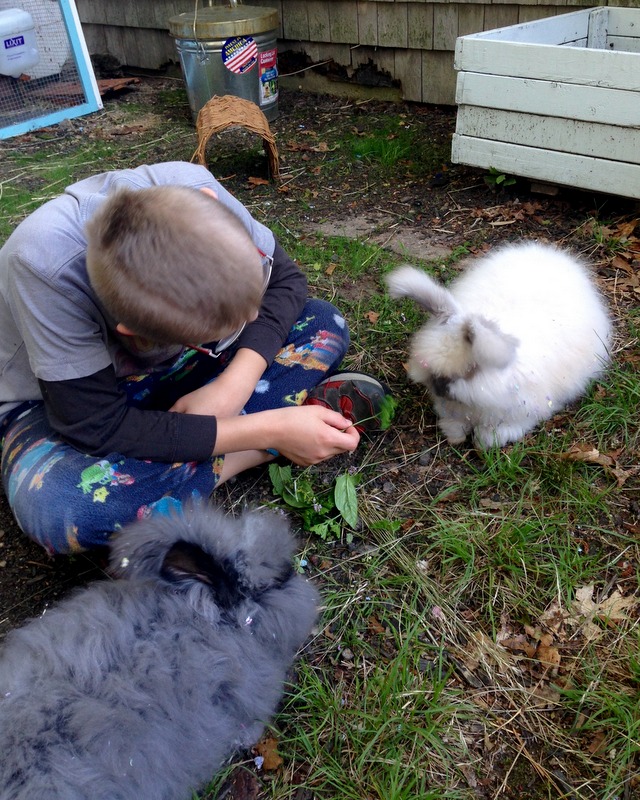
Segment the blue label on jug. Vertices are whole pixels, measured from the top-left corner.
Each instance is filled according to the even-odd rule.
[[[15,36],[4,40],[4,48],[9,49],[15,47],[23,46],[25,43],[24,37],[20,35],[19,36]]]

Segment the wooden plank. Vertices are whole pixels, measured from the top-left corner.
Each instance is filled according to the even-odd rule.
[[[352,63],[358,62],[358,64],[367,63],[369,57],[378,70],[391,76],[392,79],[395,78],[395,54],[393,48],[382,48],[377,48],[365,58],[360,58],[359,55],[363,53],[363,49],[355,47],[352,51]]]
[[[473,38],[484,40],[514,42],[524,42],[534,44],[561,44],[573,42],[582,39],[586,41],[588,33],[589,14],[585,11],[576,11],[552,17],[482,32],[474,35]]]
[[[609,35],[619,36],[640,36],[640,10],[637,8],[623,8],[609,7],[608,12],[608,29]]]
[[[612,160],[640,164],[640,150],[637,129],[547,116],[540,114],[525,114],[498,109],[464,105],[457,108],[456,133],[471,137],[511,143],[596,157],[606,157]]]
[[[453,104],[455,95],[455,72],[452,67],[453,53],[446,51],[422,51],[422,94],[423,102],[428,103],[449,105]]]
[[[394,54],[395,58],[395,76],[401,83],[402,94],[403,100],[418,102],[422,102],[422,59],[420,51],[405,49],[396,49]]]
[[[136,3],[126,2],[121,4],[124,15],[124,26],[128,29],[134,29],[139,27],[138,12],[138,4]]]
[[[308,52],[314,63],[317,63],[332,59],[338,64],[346,66],[350,66],[351,62],[351,48],[348,44],[321,43],[306,43],[299,49]]]
[[[552,81],[533,80],[510,77],[485,75],[477,73],[459,72],[456,91],[456,103],[496,108],[527,113],[543,113],[550,116],[631,127],[640,127],[640,92],[628,91]]]
[[[174,40],[167,34],[156,29],[145,29],[129,27],[122,29],[121,47],[128,59],[123,63],[145,69],[157,69],[171,61],[178,62],[178,57],[176,53]]]
[[[589,20],[587,42],[587,48],[596,49],[602,49],[606,48],[607,42],[608,16],[608,8],[599,8],[589,13]]]
[[[516,5],[485,5],[485,29],[488,31],[494,29],[502,29],[506,26],[512,26],[518,23],[518,11],[519,7]]]
[[[542,151],[536,148],[472,138],[454,134],[452,144],[452,162],[465,164],[486,169],[493,168],[501,172],[547,182],[600,192],[640,199],[640,166],[607,160],[552,151]]]
[[[331,41],[335,43],[356,43],[358,34],[357,5],[355,0],[332,0],[329,6]]]
[[[130,56],[124,46],[122,33],[124,28],[112,26],[105,26],[105,41],[108,54],[115,57],[121,64],[129,64]]]
[[[103,54],[107,52],[103,25],[96,25],[92,23],[87,23],[82,25],[82,28],[88,50],[90,54]]]
[[[461,36],[483,31],[485,14],[484,6],[480,4],[474,4],[459,7],[458,29],[458,36]]]
[[[433,50],[434,5],[431,3],[419,3],[415,2],[408,5],[408,47],[412,49],[423,50]]]
[[[329,12],[328,4],[322,0],[312,0],[307,3],[308,9],[309,33],[309,37],[311,41],[320,41],[327,42],[331,41],[331,36]]]
[[[640,38],[636,37],[610,36],[607,43],[608,48],[617,52],[640,53]]]
[[[91,2],[93,0],[77,0],[76,6],[82,23],[95,24],[107,24],[107,13],[111,6],[108,0],[102,3]]]
[[[396,2],[398,3],[378,3],[378,43],[381,47],[392,48],[406,48],[408,45],[408,16],[407,3]]]
[[[539,6],[518,5],[518,24],[525,24],[536,23],[551,17],[557,17],[566,13],[566,9],[557,8],[555,7],[551,8]]]
[[[284,39],[305,41],[309,39],[309,24],[307,6],[306,0],[289,0],[283,12],[283,18],[282,22]]]
[[[638,72],[640,65],[636,54],[619,51],[590,50],[577,47],[555,47],[551,45],[537,45],[520,43],[483,41],[472,36],[459,38],[456,45],[455,69],[468,72],[555,81],[593,86],[634,90],[639,86]]]
[[[378,3],[374,2],[362,2],[358,4],[358,42],[362,45],[376,46],[378,43]]]
[[[434,12],[433,35],[433,50],[441,50],[450,51],[454,50],[456,41],[458,34],[458,7],[453,4],[448,5],[434,5]]]

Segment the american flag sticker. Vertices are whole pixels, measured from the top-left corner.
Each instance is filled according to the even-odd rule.
[[[251,37],[234,37],[226,40],[222,49],[222,60],[224,65],[232,72],[236,74],[242,74],[249,71],[256,65],[258,50],[255,40]]]

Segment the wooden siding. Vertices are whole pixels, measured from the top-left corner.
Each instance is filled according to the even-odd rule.
[[[638,0],[557,0],[552,4],[544,4],[536,0],[520,0],[512,2],[465,0],[457,3],[446,0],[364,0],[249,0],[245,5],[275,8],[279,11],[278,46],[280,52],[293,51],[306,54],[314,64],[332,59],[347,75],[345,86],[357,81],[357,70],[367,65],[390,75],[405,100],[447,104],[454,104],[456,76],[453,63],[457,37],[601,5],[636,7]],[[168,19],[174,14],[194,11],[194,0],[136,0],[130,3],[119,0],[75,0],[90,53],[108,53],[126,65],[154,69],[177,62],[175,43],[168,31]]]

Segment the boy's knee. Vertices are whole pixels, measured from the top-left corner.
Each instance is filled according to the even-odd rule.
[[[350,337],[348,325],[346,319],[336,306],[327,301],[315,299],[310,299],[307,303],[301,315],[301,321],[309,320],[313,319],[313,325],[316,330],[326,330],[343,342],[346,351],[350,343]]]

